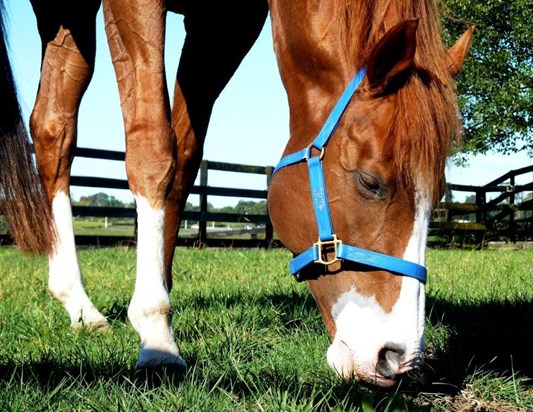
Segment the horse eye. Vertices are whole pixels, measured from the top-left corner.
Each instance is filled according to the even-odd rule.
[[[361,187],[375,195],[382,197],[383,193],[382,192],[381,186],[378,180],[369,175],[358,172],[358,181]]]

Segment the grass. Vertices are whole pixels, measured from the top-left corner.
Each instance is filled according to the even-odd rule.
[[[85,218],[74,218],[73,222],[74,224],[74,230],[76,235],[101,236],[134,236],[134,219],[113,219],[115,218],[108,219],[107,226],[104,218],[93,218],[89,219]]]
[[[107,224],[104,218],[79,218],[77,217],[73,219],[75,235],[94,236],[98,236],[102,237],[109,236],[127,236],[134,237],[135,225],[134,219],[122,219],[112,218],[108,219]],[[210,226],[208,229],[210,239],[220,238],[243,239],[249,239],[253,236],[249,230],[242,233],[238,231],[245,229],[245,224],[241,223],[225,223],[225,227],[234,229],[234,232],[228,231],[210,231]],[[198,228],[189,228],[180,228],[180,238],[198,237]],[[257,234],[254,235],[254,239],[265,239],[265,228],[259,230]],[[0,233],[2,232],[0,227]]]
[[[47,292],[47,259],[22,255],[13,248],[0,248],[0,411],[363,411],[533,411],[533,359],[531,352],[533,341],[533,251],[499,252],[495,251],[433,250],[428,251],[429,281],[427,287],[427,364],[423,371],[424,382],[402,384],[395,390],[381,390],[339,381],[325,364],[325,352],[329,344],[318,310],[306,286],[290,279],[287,267],[290,256],[286,250],[196,249],[177,248],[171,297],[175,307],[174,325],[178,346],[190,366],[186,376],[179,385],[168,378],[156,386],[137,379],[134,368],[140,341],[128,322],[126,314],[134,283],[135,252],[124,248],[80,250],[79,257],[85,276],[86,288],[93,301],[110,320],[110,331],[97,333],[71,329],[66,314]]]

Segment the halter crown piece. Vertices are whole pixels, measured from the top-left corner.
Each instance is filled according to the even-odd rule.
[[[349,102],[362,81],[366,72],[363,67],[353,78],[334,107],[314,141],[306,148],[283,157],[274,170],[273,174],[283,168],[306,160],[308,167],[312,200],[318,229],[318,241],[305,251],[295,257],[290,263],[291,274],[299,281],[305,280],[299,275],[302,269],[313,263],[325,265],[329,265],[335,262],[345,260],[380,270],[385,270],[397,275],[412,277],[425,284],[427,276],[427,270],[424,266],[396,257],[344,244],[334,233],[328,201],[322,162],[327,142],[335,130]],[[326,249],[334,251],[334,257],[328,261],[325,253]],[[311,152],[314,147],[320,154],[313,156]]]

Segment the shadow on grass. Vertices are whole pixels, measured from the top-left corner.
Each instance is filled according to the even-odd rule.
[[[15,382],[23,384],[36,383],[45,390],[50,390],[62,384],[66,381],[76,382],[88,385],[103,381],[133,381],[135,377],[134,372],[115,364],[110,364],[94,366],[72,364],[68,365],[55,359],[41,359],[21,364],[9,363],[0,365],[0,383]]]
[[[109,322],[128,322],[128,317],[127,310],[128,312],[129,301],[125,300],[117,301],[112,303],[108,306],[104,306],[101,310],[102,314],[107,318]]]
[[[431,325],[440,325],[450,330],[450,335],[442,348],[437,348],[428,361],[424,373],[428,386],[452,394],[460,387],[467,376],[479,370],[490,371],[507,376],[514,374],[528,378],[533,385],[533,302],[526,301],[509,303],[481,303],[477,305],[455,305],[447,301],[435,300],[429,298],[427,302],[427,311]]]
[[[445,301],[427,298],[427,311],[431,325],[439,325],[451,331],[444,342],[436,348],[423,371],[424,384],[402,386],[401,392],[415,396],[419,392],[455,395],[462,389],[466,377],[477,370],[489,370],[508,375],[516,371],[520,376],[533,377],[533,302],[497,303],[484,303],[477,305],[458,305]],[[379,390],[369,390],[354,383],[344,383],[332,378],[317,377],[316,381],[302,383],[298,377],[289,377],[276,370],[262,371],[257,377],[251,369],[244,377],[232,370],[227,370],[214,377],[206,377],[205,384],[209,387],[218,387],[240,396],[254,396],[253,381],[262,382],[260,388],[264,388],[271,384],[282,392],[286,391],[307,399],[317,397],[317,401],[329,402],[328,397],[334,400],[351,398],[354,406],[369,397],[377,397],[371,403],[376,402],[390,392]],[[19,365],[11,362],[0,364],[0,383],[15,379],[19,381],[37,381],[43,388],[53,388],[65,380],[77,380],[89,385],[104,381],[110,381],[126,384],[136,380],[134,371],[116,361],[92,365],[64,364],[50,357]],[[238,295],[213,298],[195,297],[184,303],[190,307],[216,307],[222,304],[228,309],[246,304],[273,307],[284,318],[288,337],[292,329],[301,327],[303,323],[317,320],[318,309],[311,295],[294,292],[290,294],[268,294],[243,297]],[[107,315],[115,321],[126,320],[126,304],[122,301],[109,309]],[[189,372],[194,371],[196,381],[202,381],[205,360],[188,359]]]

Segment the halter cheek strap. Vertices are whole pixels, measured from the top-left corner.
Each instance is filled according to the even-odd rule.
[[[301,281],[300,273],[302,269],[313,263],[329,265],[338,261],[345,260],[380,270],[385,270],[397,275],[401,275],[415,278],[425,285],[427,276],[427,270],[424,266],[396,257],[344,244],[334,233],[331,217],[322,163],[326,144],[336,128],[349,102],[365,76],[365,69],[361,69],[350,82],[333,109],[315,140],[306,148],[283,157],[274,170],[273,175],[282,168],[304,161],[307,161],[310,183],[310,187],[318,233],[318,241],[305,251],[295,257],[290,263],[290,270],[297,280]],[[333,252],[333,257],[328,261],[326,257],[326,251]],[[312,155],[313,148],[319,151],[318,155]]]

